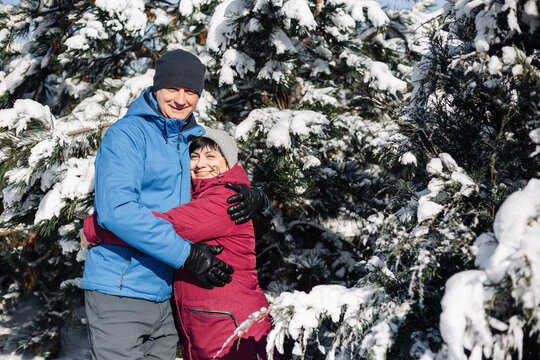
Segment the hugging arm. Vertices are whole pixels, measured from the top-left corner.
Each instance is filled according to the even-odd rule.
[[[95,186],[94,207],[98,214],[97,221],[100,226],[113,232],[133,247],[174,268],[180,268],[188,256],[191,244],[177,235],[170,223],[152,215],[151,211],[139,202],[142,186],[142,175],[144,171],[146,154],[143,130],[136,126],[128,126],[129,122],[119,121],[109,128],[103,137],[95,161]]]
[[[201,281],[205,287],[210,288],[214,286],[223,286],[231,281],[230,275],[235,271],[231,266],[216,257],[223,250],[223,246],[216,246],[200,243],[215,238],[231,234],[236,230],[235,223],[227,216],[227,205],[225,200],[233,191],[228,191],[222,194],[217,193],[176,207],[164,213],[152,212],[155,216],[171,222],[175,231],[180,237],[194,242],[191,246],[190,252],[185,261],[183,267]],[[84,234],[89,243],[101,243],[125,246],[130,246],[113,233],[101,227],[97,222],[97,214],[95,213],[84,220]]]

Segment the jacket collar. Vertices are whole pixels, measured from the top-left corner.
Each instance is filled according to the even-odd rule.
[[[185,120],[173,119],[165,117],[160,111],[155,98],[153,87],[148,87],[143,94],[144,100],[154,113],[154,115],[150,117],[162,133],[165,139],[173,137],[177,137],[179,133],[185,133],[189,142],[189,137],[197,137],[203,135],[204,131],[200,125],[197,122],[194,115],[192,114]],[[191,131],[196,128],[199,128],[198,131]]]
[[[212,187],[219,186],[225,186],[229,182],[234,184],[251,185],[248,179],[245,171],[243,167],[237,163],[235,166],[227,171],[213,178],[203,179],[192,179],[191,183],[192,185],[192,196],[196,196]]]

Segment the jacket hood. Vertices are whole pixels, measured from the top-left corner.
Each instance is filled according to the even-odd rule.
[[[219,186],[225,186],[229,182],[235,184],[245,185],[250,186],[250,182],[247,177],[247,175],[243,167],[237,163],[234,167],[225,172],[220,175],[213,178],[201,179],[192,179],[192,196],[194,197],[212,187]]]

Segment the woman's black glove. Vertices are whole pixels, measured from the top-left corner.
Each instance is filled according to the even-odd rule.
[[[230,275],[234,272],[234,269],[228,264],[217,258],[216,255],[223,251],[223,246],[217,246],[195,243],[191,245],[191,250],[182,267],[187,270],[203,284],[206,288],[211,289],[215,286],[222,287],[231,282],[232,279]]]
[[[231,220],[235,221],[236,224],[241,224],[247,222],[257,214],[262,213],[268,208],[268,200],[264,192],[258,188],[252,187],[246,185],[227,183],[226,187],[237,192],[237,194],[233,195],[227,199],[227,204],[238,203],[228,208],[227,212],[230,216]]]

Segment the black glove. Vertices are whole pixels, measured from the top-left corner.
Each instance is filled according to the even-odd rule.
[[[234,272],[234,269],[228,264],[219,259],[215,256],[223,251],[223,246],[217,246],[195,243],[191,245],[191,250],[182,267],[187,270],[203,284],[206,288],[211,289],[215,286],[222,287],[231,282],[232,279],[230,275]]]
[[[226,187],[237,192],[237,194],[233,195],[227,199],[227,203],[237,203],[237,204],[230,206],[227,211],[230,216],[231,220],[235,221],[236,224],[241,224],[247,222],[257,214],[266,210],[268,206],[268,200],[264,192],[257,188],[244,185],[227,183]]]

